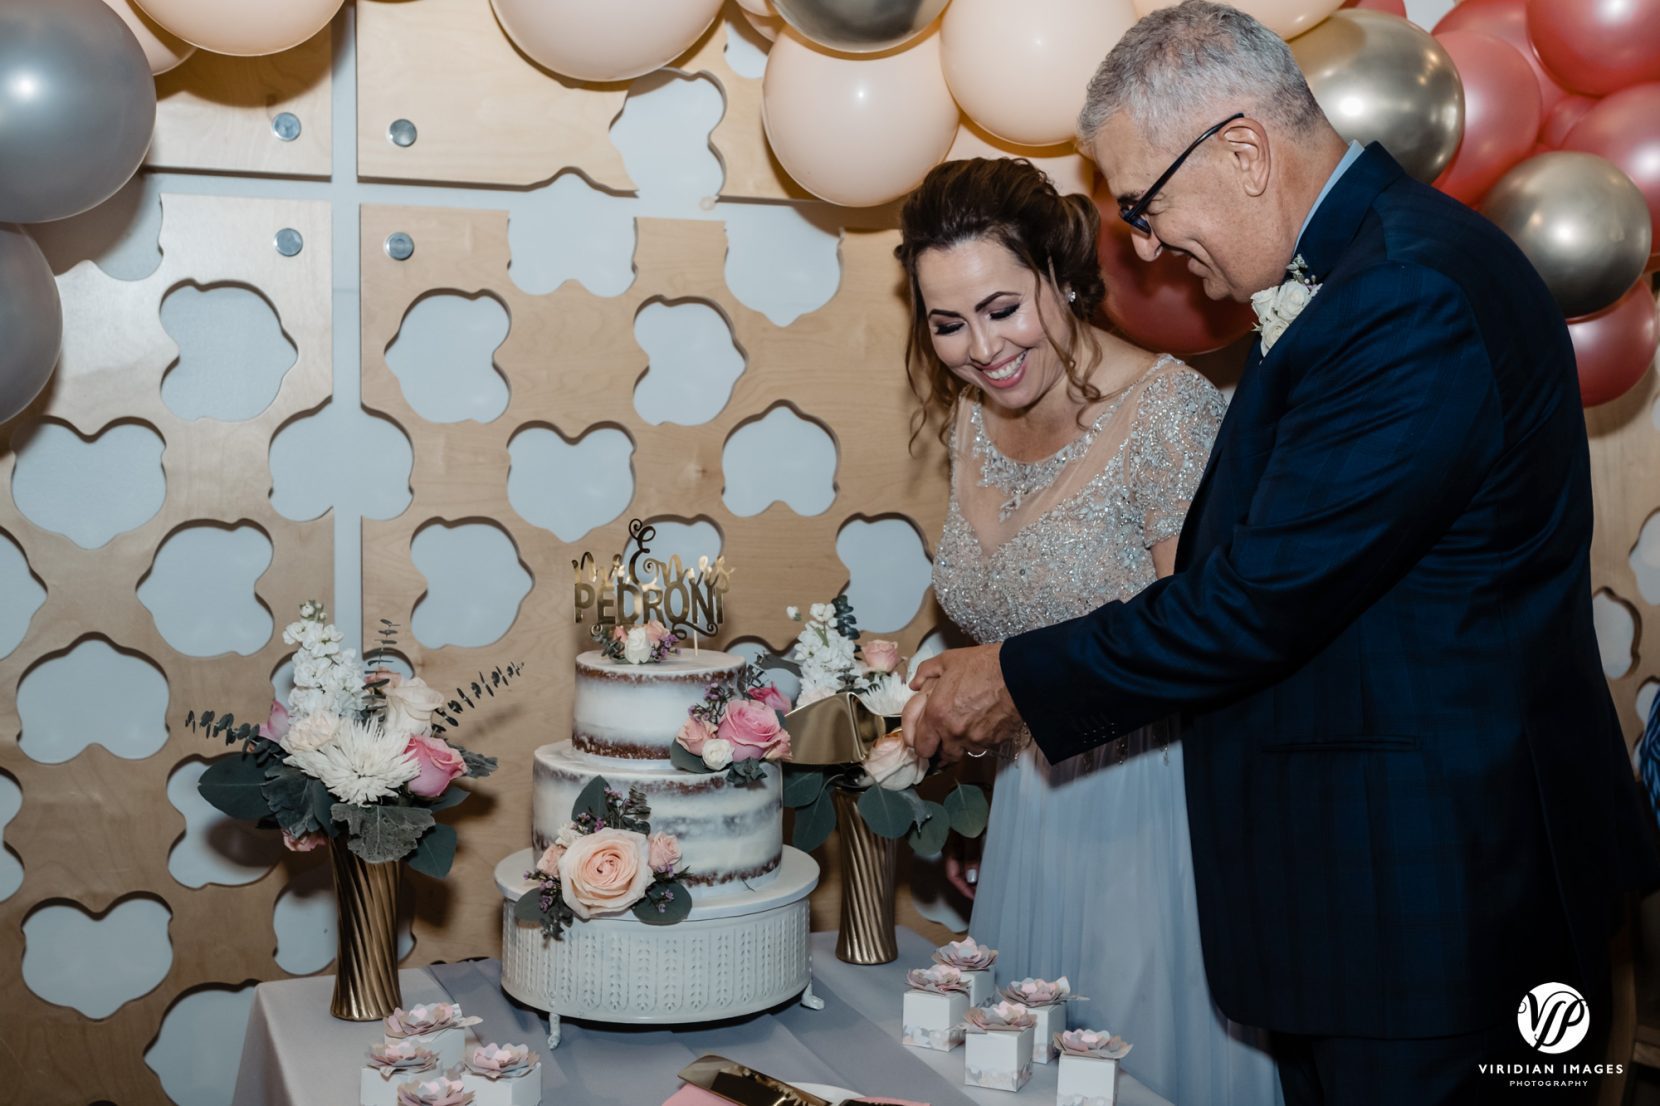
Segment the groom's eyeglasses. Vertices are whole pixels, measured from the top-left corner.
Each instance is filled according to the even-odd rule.
[[[1207,129],[1194,140],[1155,181],[1133,205],[1120,205],[1119,213],[1123,221],[1144,234],[1153,234],[1152,228],[1145,215],[1146,209],[1159,192],[1195,150],[1202,144],[1235,120],[1244,118],[1246,113],[1237,112],[1224,120]]]

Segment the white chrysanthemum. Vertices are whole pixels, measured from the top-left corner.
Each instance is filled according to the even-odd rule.
[[[407,754],[408,737],[387,734],[379,718],[366,721],[344,720],[333,743],[317,750],[296,752],[285,758],[284,763],[298,768],[323,782],[332,795],[344,803],[362,805],[392,795],[397,788],[419,774],[420,768],[416,760]]]
[[[901,714],[905,705],[915,693],[904,679],[896,674],[886,674],[873,679],[865,691],[859,693],[858,697],[865,707],[875,714],[895,718]]]
[[[812,620],[816,622],[827,623],[834,619],[834,607],[830,604],[816,603],[811,605],[809,614]]]

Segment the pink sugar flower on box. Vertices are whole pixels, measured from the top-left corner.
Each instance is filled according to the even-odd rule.
[[[979,1006],[995,996],[995,983],[992,969],[998,955],[997,950],[978,944],[971,935],[963,940],[949,942],[933,951],[932,958],[937,963],[959,968],[968,980],[968,996],[970,1008]]]
[[[1113,1034],[1087,1029],[1079,1029],[1055,1034],[1053,1043],[1059,1053],[1057,1085],[1057,1106],[1115,1106],[1119,1062],[1133,1047]]]
[[[965,1015],[966,1036],[965,1081],[967,1085],[1014,1091],[1020,1090],[1031,1077],[1035,1018],[1026,1006],[1004,1001],[992,1005],[970,1008]]]
[[[432,1051],[408,1039],[379,1042],[370,1046],[367,1061],[360,1075],[359,1106],[397,1106],[397,1084],[424,1073],[435,1073],[437,1069],[437,1057]]]
[[[413,1081],[399,1086],[395,1106],[473,1106],[475,1095],[465,1089],[461,1081],[448,1075],[440,1075],[434,1079],[426,1081]]]
[[[407,1010],[397,1008],[383,1020],[387,1044],[407,1040],[429,1050],[436,1055],[439,1067],[447,1070],[461,1063],[466,1029],[479,1023],[479,1018],[465,1016],[459,1004],[451,1003],[418,1004]]]
[[[902,1043],[906,1045],[949,1052],[964,1041],[963,1022],[968,1010],[968,983],[961,971],[951,965],[935,964],[926,969],[914,969],[907,973],[908,989],[903,998]]]
[[[474,1106],[537,1106],[541,1099],[541,1081],[539,1067],[539,1056],[524,1045],[500,1045],[488,1043],[469,1050],[460,1077],[464,1087],[475,1095]]]
[[[1055,1054],[1054,1035],[1066,1029],[1067,1002],[1084,996],[1073,995],[1068,979],[1063,976],[1054,981],[1027,978],[1005,985],[1001,992],[1007,1000],[1025,1005],[1035,1017],[1033,1061],[1037,1063],[1050,1063]]]

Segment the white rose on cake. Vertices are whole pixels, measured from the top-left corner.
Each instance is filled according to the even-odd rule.
[[[623,655],[626,662],[632,664],[643,664],[650,660],[652,653],[652,642],[645,627],[639,626],[628,629],[624,645]]]

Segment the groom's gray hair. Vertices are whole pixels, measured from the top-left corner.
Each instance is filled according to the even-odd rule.
[[[1108,118],[1123,111],[1148,140],[1177,147],[1215,120],[1208,117],[1239,111],[1300,133],[1324,118],[1287,42],[1251,16],[1232,7],[1203,0],[1186,0],[1177,6],[1155,10],[1129,29],[1100,65],[1089,84],[1078,122],[1078,138],[1086,149]]]

